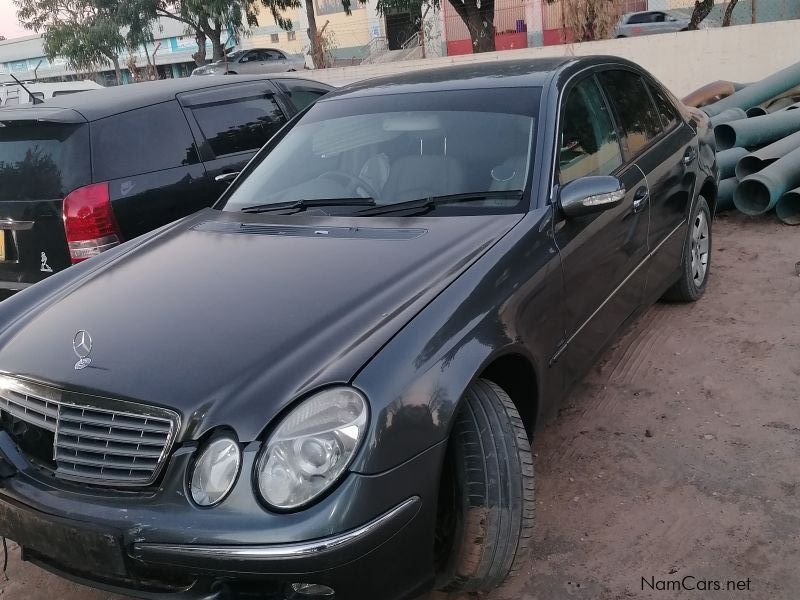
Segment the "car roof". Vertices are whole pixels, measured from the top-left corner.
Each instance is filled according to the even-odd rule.
[[[553,75],[566,70],[578,69],[600,63],[610,63],[636,67],[633,63],[622,58],[609,56],[564,56],[551,58],[506,60],[478,63],[466,63],[444,67],[419,70],[406,73],[379,77],[350,84],[332,92],[322,98],[317,102],[326,102],[347,97],[365,97],[378,95],[506,87],[544,87]]]
[[[41,118],[48,120],[54,109],[77,112],[88,121],[92,121],[131,110],[171,100],[179,93],[206,89],[238,83],[269,80],[288,79],[308,79],[281,74],[277,76],[253,75],[198,76],[186,78],[170,79],[139,83],[86,91],[79,94],[64,95],[18,110],[35,111],[44,111]]]

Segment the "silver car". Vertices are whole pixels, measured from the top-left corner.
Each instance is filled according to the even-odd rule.
[[[678,16],[662,11],[642,11],[623,14],[613,32],[613,37],[618,38],[682,31],[687,30],[690,19]]]
[[[256,48],[254,49],[237,50],[228,54],[225,59],[193,69],[192,75],[247,74],[260,74],[297,71],[305,69],[305,60],[303,56],[288,54],[281,50],[270,48]]]

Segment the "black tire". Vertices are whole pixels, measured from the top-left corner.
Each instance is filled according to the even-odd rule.
[[[684,247],[681,265],[681,275],[678,281],[670,288],[665,293],[662,298],[667,301],[676,302],[693,302],[699,299],[705,291],[711,270],[712,242],[712,223],[708,204],[703,196],[698,196],[690,220]],[[693,256],[696,250],[693,234],[701,215],[707,224],[707,255],[702,280],[698,282],[698,275],[697,270],[693,268]]]
[[[226,70],[225,75],[237,75],[238,73],[234,71],[227,71]]]
[[[530,555],[534,517],[534,476],[532,454],[525,427],[509,396],[498,386],[486,380],[476,380],[466,391],[450,440],[441,489],[437,534],[438,587],[451,591],[479,592],[498,588],[507,577],[526,567]]]

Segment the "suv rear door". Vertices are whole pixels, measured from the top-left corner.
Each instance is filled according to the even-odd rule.
[[[262,146],[283,126],[294,111],[281,106],[276,98],[277,90],[269,80],[262,80],[179,94],[178,99],[186,112],[199,146],[200,155],[204,162],[207,174],[215,194],[219,196],[226,188],[229,183],[215,182],[215,176],[239,172]]]
[[[100,119],[91,123],[91,137],[93,176],[93,183],[108,182],[108,194],[124,240],[128,240],[192,213],[213,203],[217,196],[207,183],[205,172],[186,119],[176,100],[170,100]]]
[[[29,107],[22,109],[7,109],[0,112],[0,288],[18,290],[70,265],[70,261],[62,219],[62,205],[64,197],[73,190],[91,182],[89,123],[75,111]]]

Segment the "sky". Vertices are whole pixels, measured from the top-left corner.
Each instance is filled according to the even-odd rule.
[[[17,19],[16,14],[16,7],[11,0],[0,0],[0,36],[4,36],[8,39],[33,34],[22,28]]]

